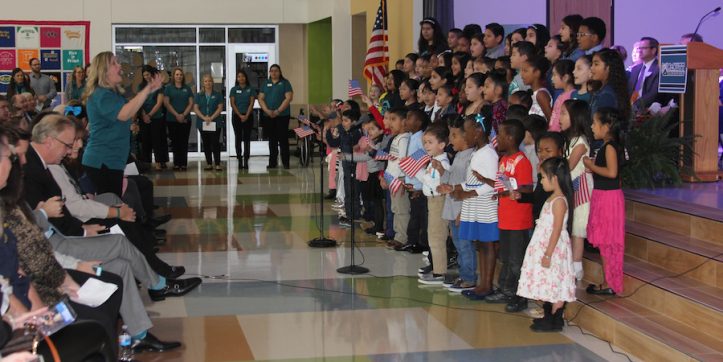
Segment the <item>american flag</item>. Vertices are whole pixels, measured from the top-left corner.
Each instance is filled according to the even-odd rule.
[[[349,80],[348,85],[348,96],[349,98],[353,98],[355,96],[361,96],[363,93],[359,83],[357,80]]]
[[[381,0],[372,32],[368,45],[366,57],[364,65],[364,74],[368,81],[379,86],[384,90],[384,78],[386,75],[389,58],[389,52],[387,42],[388,41],[386,0]]]
[[[388,153],[382,150],[378,150],[374,158],[376,160],[385,161],[389,160],[393,160],[396,158],[395,157]]]
[[[589,186],[588,173],[587,171],[581,175],[574,180],[573,179],[574,201],[574,206],[577,207],[586,203],[590,202],[591,191]]]
[[[430,162],[430,158],[424,149],[419,149],[411,155],[407,157],[402,158],[399,163],[399,166],[402,171],[410,177],[413,177],[423,168]]]
[[[397,178],[393,176],[389,173],[385,171],[384,174],[384,178],[388,186],[388,188],[391,194],[396,194],[396,193],[403,185],[403,183]]]
[[[498,171],[495,178],[494,189],[497,192],[502,192],[506,190],[506,186],[505,185],[504,180],[506,177],[503,173]]]
[[[300,138],[302,138],[313,135],[315,133],[314,130],[307,126],[302,126],[304,127],[300,127],[293,129],[294,133]]]
[[[498,145],[497,136],[497,134],[493,126],[490,133],[490,143],[494,149],[497,149]]]

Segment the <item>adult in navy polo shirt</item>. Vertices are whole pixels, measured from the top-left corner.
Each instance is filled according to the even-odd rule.
[[[282,161],[284,168],[288,170],[290,156],[289,151],[288,132],[290,117],[290,104],[293,98],[293,90],[289,81],[283,77],[280,66],[274,63],[269,70],[269,78],[261,87],[259,97],[259,102],[264,114],[265,121],[263,125],[266,134],[268,135],[270,156],[267,168],[272,169],[277,167],[278,163],[278,151],[280,147]]]
[[[86,85],[88,93],[86,105],[89,122],[90,136],[83,157],[82,163],[86,172],[96,188],[97,194],[111,192],[122,196],[123,175],[130,151],[131,119],[140,109],[148,96],[161,87],[161,78],[156,75],[151,80],[135,97],[128,101],[122,96],[120,85],[122,81],[121,66],[112,52],[102,52],[95,56],[91,63],[89,77]]]
[[[253,107],[256,96],[256,90],[252,88],[248,80],[248,76],[244,69],[237,70],[236,80],[236,84],[229,92],[230,103],[233,111],[232,121],[235,137],[235,147],[240,169],[248,169],[248,162],[250,155],[250,149],[251,133],[253,126]],[[241,145],[243,141],[243,158],[242,151]]]
[[[173,79],[164,89],[164,103],[166,110],[166,123],[173,153],[174,170],[183,171],[187,170],[187,159],[189,138],[191,125],[189,116],[194,104],[194,97],[190,87],[186,85],[185,74],[181,68],[174,68],[172,75]]]
[[[219,140],[224,124],[224,119],[221,113],[224,107],[224,100],[222,94],[213,90],[213,77],[209,74],[205,74],[202,79],[203,88],[201,92],[197,93],[195,97],[194,111],[197,116],[196,126],[201,133],[202,143],[207,163],[205,170],[212,170],[215,165],[217,171],[222,170],[220,158],[220,144]]]

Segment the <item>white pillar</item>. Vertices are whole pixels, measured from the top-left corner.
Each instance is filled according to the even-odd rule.
[[[352,63],[351,59],[352,53],[352,31],[351,8],[351,0],[334,0],[329,2],[333,4],[332,17],[332,80],[333,87],[332,92],[334,98],[347,99],[347,94],[348,80],[352,78]]]

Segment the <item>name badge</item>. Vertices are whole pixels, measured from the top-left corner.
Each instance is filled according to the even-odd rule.
[[[271,87],[274,85],[272,83],[268,83],[267,86],[267,87]]]

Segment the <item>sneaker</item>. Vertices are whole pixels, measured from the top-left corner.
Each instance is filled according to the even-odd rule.
[[[475,288],[476,286],[475,284],[471,282],[467,282],[460,279],[458,279],[460,280],[448,288],[448,291],[454,293],[461,293],[466,290],[471,290]]]
[[[453,285],[459,280],[462,279],[457,276],[456,275],[447,273],[446,275],[445,273],[445,278],[442,284],[443,284],[444,287],[448,288]]]
[[[339,220],[339,225],[342,226],[347,227],[351,227],[351,223],[349,219],[345,217],[340,217]]]
[[[420,254],[427,249],[419,245],[411,245],[412,246],[403,251],[406,251],[412,254]]]
[[[449,258],[447,265],[447,269],[457,269],[459,265],[458,266],[457,257],[456,255]]]
[[[406,251],[410,249],[413,245],[409,243],[405,243],[405,244],[400,245],[394,248],[395,251]]]
[[[497,289],[490,295],[485,298],[485,301],[489,303],[496,304],[506,304],[510,302],[511,300],[509,295],[505,293],[498,289]]]
[[[513,296],[512,298],[511,296],[510,302],[506,305],[505,310],[510,313],[515,313],[523,311],[528,308],[528,300],[525,298],[517,296]]]
[[[442,284],[444,280],[444,275],[440,274],[435,274],[431,273],[429,274],[425,274],[421,276],[418,280],[419,283],[427,285],[442,285]]]
[[[432,266],[426,266],[418,269],[418,275],[421,277],[423,275],[431,273],[433,269]]]
[[[391,250],[395,250],[398,247],[400,247],[404,245],[404,244],[398,241],[391,239],[393,240],[388,240],[386,243],[386,247]]]

